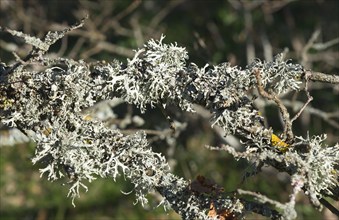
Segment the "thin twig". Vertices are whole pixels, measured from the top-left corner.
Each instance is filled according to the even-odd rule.
[[[141,0],[136,0],[134,1],[126,8],[114,17],[113,18],[112,20],[118,21],[123,18],[125,17],[132,12],[141,4]]]
[[[267,36],[266,32],[263,30],[260,35],[261,40],[263,49],[264,55],[266,61],[272,61],[273,59],[273,50],[272,45]]]
[[[336,39],[333,39],[324,43],[317,43],[312,46],[313,49],[320,50],[325,50],[329,48],[330,47],[334,46],[335,44],[339,44],[339,38],[334,38]]]
[[[310,48],[314,45],[314,43],[318,38],[321,32],[320,29],[316,29],[313,33],[311,37],[303,48],[301,53],[302,61],[302,65],[305,66],[307,65],[308,58],[308,54],[307,53]]]
[[[338,74],[336,75],[325,74],[320,72],[314,72],[310,70],[309,70],[305,73],[309,75],[309,79],[313,81],[325,82],[326,83],[339,84],[339,76]]]
[[[320,198],[319,200],[321,204],[325,206],[327,208],[333,213],[338,216],[339,216],[339,210],[335,207],[331,205],[333,204],[331,204],[326,200],[324,198]]]
[[[306,73],[305,76],[305,89],[304,89],[306,93],[308,99],[307,100],[297,114],[291,119],[291,123],[292,123],[299,117],[306,107],[313,99],[313,98],[310,94],[308,90],[308,86],[309,78],[310,74],[308,73]]]
[[[158,130],[146,129],[142,129],[142,131],[146,133],[148,135],[163,136],[167,136],[173,132],[171,129]],[[139,131],[141,130],[139,129],[125,129],[120,131],[122,132],[120,133],[127,135],[134,134]]]
[[[237,193],[240,195],[249,195],[255,197],[259,202],[264,203],[269,203],[275,206],[276,208],[281,209],[285,209],[286,206],[283,204],[277,201],[271,199],[263,195],[259,194],[255,192],[239,189],[237,189]]]
[[[164,7],[154,16],[149,25],[151,27],[156,28],[159,24],[174,8],[185,1],[181,0],[178,0],[176,1],[169,1],[169,3]]]
[[[246,40],[246,48],[247,62],[248,64],[252,62],[255,59],[256,55],[253,38],[253,21],[251,11],[249,10],[245,7],[244,13],[245,27],[245,32],[247,37]]]
[[[287,110],[287,109],[282,102],[274,92],[271,92],[271,94],[267,93],[263,87],[261,80],[260,72],[257,68],[254,72],[257,82],[257,86],[259,94],[264,97],[270,100],[273,100],[277,105],[281,113],[284,123],[284,139],[285,137],[287,138],[287,142],[291,142],[293,140],[294,134],[293,136],[292,125],[289,114]]]
[[[339,122],[338,124],[335,120],[331,120],[331,118],[339,118],[339,112],[325,112],[315,108],[308,106],[303,110],[309,113],[317,116],[321,118],[329,124],[335,128],[339,129]],[[284,100],[283,102],[285,106],[292,107],[300,107],[304,104],[298,101],[293,102],[293,103],[287,100]],[[268,105],[270,104],[269,102]]]

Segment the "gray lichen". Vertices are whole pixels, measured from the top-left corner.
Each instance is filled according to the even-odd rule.
[[[114,181],[118,175],[122,175],[133,183],[137,201],[143,205],[147,202],[146,195],[153,190],[158,190],[164,197],[164,204],[169,205],[185,219],[200,218],[207,218],[206,212],[209,208],[212,200],[221,208],[225,208],[242,217],[246,203],[223,194],[213,198],[192,192],[188,182],[170,173],[168,164],[164,156],[153,151],[142,131],[131,135],[122,135],[120,131],[107,128],[102,122],[86,117],[82,111],[100,101],[118,97],[137,106],[142,110],[159,105],[175,104],[183,110],[193,112],[192,105],[197,104],[204,106],[212,113],[212,125],[222,127],[226,133],[238,135],[247,150],[243,153],[239,153],[230,148],[224,148],[236,157],[268,164],[287,172],[296,179],[295,194],[303,187],[314,206],[320,206],[319,199],[326,195],[333,195],[333,188],[338,184],[335,174],[339,156],[339,145],[328,147],[323,144],[325,136],[316,136],[305,139],[301,137],[296,139],[309,146],[309,152],[303,153],[293,150],[282,154],[271,145],[272,130],[264,127],[259,113],[253,106],[253,100],[248,91],[256,87],[256,80],[253,71],[260,69],[263,87],[278,94],[291,90],[298,90],[304,70],[300,65],[284,61],[280,54],[271,63],[257,60],[243,70],[239,67],[233,67],[228,63],[200,68],[195,63],[185,64],[188,57],[186,49],[175,44],[165,44],[163,35],[159,41],[151,40],[145,44],[144,48],[137,50],[133,59],[127,61],[126,65],[117,61],[88,64],[82,61],[61,58],[50,59],[41,55],[33,59],[40,62],[42,71],[34,71],[27,67],[30,63],[19,65],[6,75],[1,76],[1,100],[13,100],[1,110],[1,121],[12,127],[18,127],[37,143],[33,163],[43,162],[47,165],[39,171],[53,181],[68,176],[71,184],[69,194],[73,199],[80,194],[80,188],[85,187],[84,180],[92,181],[99,177],[103,178],[112,177]],[[16,36],[23,37],[38,50],[44,51],[67,31],[53,35],[49,34],[43,43],[18,32],[8,31]],[[282,214],[288,219],[295,218],[294,200],[285,205],[291,212]]]

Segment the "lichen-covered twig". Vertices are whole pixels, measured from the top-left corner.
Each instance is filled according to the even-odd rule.
[[[86,17],[82,19],[79,23],[73,25],[61,31],[52,31],[48,32],[44,38],[45,39],[40,39],[21,32],[4,27],[0,27],[0,31],[4,31],[9,33],[13,35],[14,36],[22,38],[27,43],[33,46],[33,48],[28,55],[18,61],[8,68],[5,74],[9,74],[13,72],[17,67],[23,64],[23,63],[42,55],[48,51],[51,45],[52,45],[58,40],[62,38],[63,38],[66,33],[83,26],[85,21],[88,17],[87,15]]]
[[[339,84],[339,76],[337,73],[336,75],[332,74],[327,74],[319,72],[311,71],[312,70],[307,70],[306,73],[308,76],[310,80],[315,81],[334,84]]]
[[[306,72],[304,78],[305,76],[305,87],[304,89],[306,93],[308,99],[307,100],[298,112],[291,120],[291,124],[299,117],[306,107],[313,99],[313,98],[310,94],[308,90],[309,77],[310,77],[309,73]]]
[[[277,105],[282,115],[282,116],[284,123],[284,137],[285,137],[288,139],[285,141],[289,143],[293,141],[294,135],[292,129],[292,123],[290,119],[290,116],[287,109],[283,104],[282,102],[274,92],[269,92],[271,93],[266,92],[264,88],[263,89],[262,80],[260,74],[260,70],[257,69],[253,71],[256,78],[256,81],[259,94],[266,98],[270,100],[273,100]]]
[[[296,79],[304,73],[300,65],[286,62],[280,55],[270,62],[256,60],[244,70],[226,63],[210,67],[206,65],[200,68],[195,64],[186,65],[187,51],[176,44],[165,44],[163,36],[159,41],[151,40],[141,49],[135,52],[135,56],[124,65],[120,61],[89,63],[63,58],[53,59],[43,56],[46,51],[39,49],[41,55],[37,61],[45,68],[38,72],[26,67],[27,63],[21,63],[19,68],[15,68],[5,77],[0,76],[0,105],[5,107],[0,111],[0,119],[9,126],[19,128],[37,143],[36,153],[32,161],[36,163],[43,162],[46,166],[40,170],[41,174],[46,174],[50,181],[70,176],[69,194],[74,200],[79,194],[79,188],[87,188],[83,182],[101,178],[111,177],[115,180],[118,175],[123,175],[133,183],[137,201],[143,205],[148,202],[146,195],[153,190],[158,190],[164,197],[163,204],[168,204],[185,219],[204,218],[212,203],[216,213],[226,209],[233,216],[241,217],[245,214],[244,210],[265,214],[265,203],[255,207],[247,204],[246,200],[221,193],[217,186],[207,184],[213,189],[205,191],[170,173],[168,164],[164,156],[153,151],[142,131],[125,136],[119,129],[110,129],[98,120],[90,120],[80,112],[102,100],[112,99],[118,97],[138,107],[143,113],[149,107],[176,105],[184,111],[194,112],[192,105],[197,104],[203,106],[211,112],[212,125],[221,127],[228,134],[238,135],[246,149],[246,152],[237,152],[229,146],[222,148],[237,158],[242,158],[262,164],[268,164],[295,177],[294,188],[288,207],[290,211],[282,214],[287,218],[295,218],[295,197],[302,185],[313,205],[317,207],[321,206],[320,199],[326,195],[333,195],[333,186],[336,182],[335,170],[339,163],[339,144],[329,147],[324,145],[325,136],[294,137],[288,112],[277,95],[290,90],[299,90],[299,83]],[[303,154],[293,150],[282,153],[271,147],[271,139],[272,131],[260,124],[261,116],[253,106],[253,101],[247,92],[256,87],[263,97],[274,100],[282,112],[285,123],[285,132],[289,141],[298,141],[309,146],[309,152]],[[50,36],[49,42],[54,42],[66,32],[61,32]]]

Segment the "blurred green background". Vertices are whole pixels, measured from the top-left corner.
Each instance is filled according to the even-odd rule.
[[[226,62],[244,67],[255,58],[271,60],[274,55],[288,49],[287,57],[304,65],[305,68],[332,74],[338,73],[339,65],[339,0],[302,0],[298,1],[282,0],[227,1],[215,0],[128,1],[124,0],[102,1],[40,0],[0,0],[0,25],[25,32],[42,38],[49,30],[60,30],[89,14],[89,18],[84,27],[69,34],[52,47],[49,56],[54,57],[60,56],[90,61],[119,59],[124,62],[133,56],[133,50],[140,47],[151,38],[159,39],[162,34],[166,35],[165,43],[175,43],[188,49],[190,58],[188,62],[193,62],[202,67],[207,63],[212,65]],[[66,198],[68,191],[67,181],[49,183],[45,177],[40,178],[39,165],[33,166],[30,159],[34,153],[34,143],[24,143],[9,147],[0,146],[0,219],[53,219],[57,220],[68,219],[180,219],[179,215],[171,211],[166,211],[157,205],[161,199],[158,194],[150,195],[149,207],[142,208],[140,204],[133,205],[135,198],[133,194],[125,195],[120,192],[130,192],[134,187],[122,178],[115,182],[111,179],[104,180],[100,179],[88,184],[89,192],[82,192],[80,198],[76,200],[76,209],[72,206],[71,199]],[[174,173],[187,179],[195,179],[198,174],[213,179],[229,193],[237,188],[256,191],[283,202],[288,201],[291,190],[288,176],[271,168],[264,168],[263,172],[240,183],[246,171],[250,170],[250,164],[245,161],[236,161],[227,153],[207,150],[204,146],[209,145],[217,146],[225,142],[220,132],[211,128],[209,120],[203,113],[195,115],[179,112],[173,107],[172,117],[187,125],[175,140],[152,134],[148,136],[155,151],[162,152],[167,158]],[[313,134],[328,133],[328,144],[339,142],[338,127],[339,88],[318,83],[312,83],[310,89],[314,100],[310,107],[324,113],[333,112],[334,116],[326,118],[309,110],[295,122],[294,129],[295,134],[305,136],[308,130]],[[23,58],[31,47],[20,40],[5,33],[0,33],[0,55],[1,62],[9,63],[14,61],[13,51]],[[142,116],[137,109],[123,104],[116,112],[123,118],[126,112],[138,115],[145,120],[144,128],[161,131],[169,128],[168,123],[157,109],[150,109]],[[328,219],[332,217],[326,209],[321,212],[315,211],[305,196],[301,195],[298,199],[298,219]],[[278,134],[282,128],[277,109],[272,106],[258,104],[266,119],[267,126],[271,126]],[[297,96],[294,92],[283,97],[292,102],[289,107],[293,111],[293,101],[305,101],[305,94]],[[1,131],[0,142],[4,144],[8,132],[4,127]],[[251,215],[246,219],[265,219],[257,215]],[[127,129],[135,129],[132,124]]]

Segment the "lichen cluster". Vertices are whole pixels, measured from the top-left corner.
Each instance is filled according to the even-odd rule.
[[[51,181],[68,176],[71,186],[69,195],[73,198],[79,195],[81,186],[85,188],[84,181],[91,181],[99,177],[112,177],[114,181],[118,175],[122,175],[134,183],[137,201],[143,204],[147,203],[146,195],[153,190],[159,191],[164,197],[163,203],[169,205],[186,219],[206,217],[206,211],[210,206],[210,196],[192,192],[188,182],[171,174],[164,156],[153,151],[142,131],[129,135],[124,135],[118,130],[105,127],[103,123],[83,114],[83,110],[100,101],[118,97],[137,106],[144,112],[149,107],[176,105],[183,111],[194,112],[192,105],[197,104],[202,105],[212,113],[212,126],[221,126],[227,134],[233,134],[239,136],[247,151],[239,153],[230,148],[223,148],[238,158],[245,158],[249,160],[271,165],[293,176],[298,187],[295,192],[303,188],[314,205],[320,206],[319,199],[326,195],[333,195],[333,189],[338,183],[335,174],[339,156],[339,145],[328,147],[323,144],[324,136],[316,136],[304,139],[300,137],[296,138],[287,152],[282,153],[271,144],[272,129],[266,127],[261,123],[262,117],[253,105],[254,96],[248,93],[257,87],[257,82],[253,72],[260,71],[263,89],[279,94],[291,90],[298,90],[304,71],[300,65],[285,61],[280,54],[271,62],[256,60],[244,69],[233,67],[228,63],[200,68],[194,63],[186,64],[188,57],[186,49],[173,44],[163,44],[164,37],[157,41],[151,40],[145,44],[144,48],[137,50],[133,59],[129,60],[124,64],[115,60],[110,62],[87,63],[63,58],[51,59],[40,53],[35,53],[34,61],[20,65],[11,72],[2,74],[0,87],[2,99],[8,100],[1,111],[1,121],[12,127],[17,127],[37,143],[35,155],[32,161],[46,165],[40,171]],[[216,205],[231,210],[239,216],[245,211],[245,204],[221,194],[213,198]],[[298,152],[297,147],[300,142],[310,149],[306,152]],[[295,217],[293,211],[283,214],[285,218]],[[39,45],[53,43],[53,33],[49,39]],[[32,69],[33,62],[38,62],[39,70]],[[294,211],[294,201],[285,204]]]

